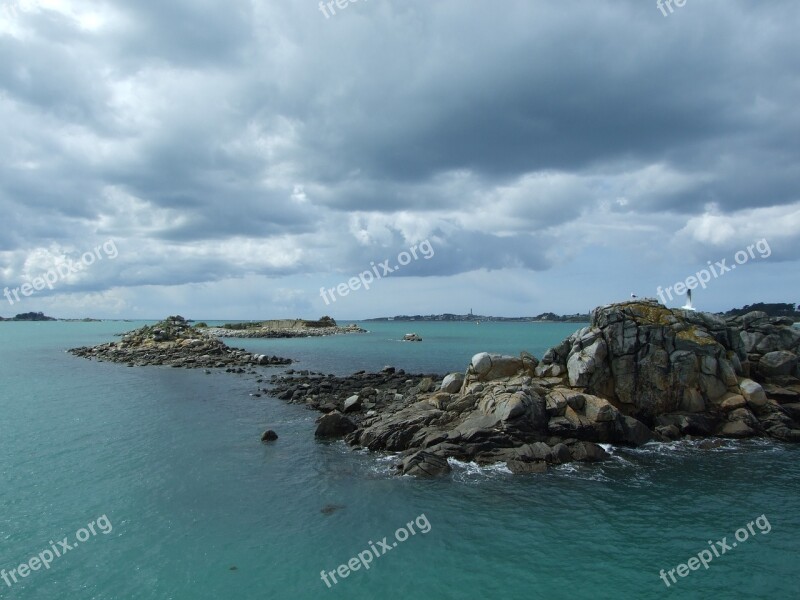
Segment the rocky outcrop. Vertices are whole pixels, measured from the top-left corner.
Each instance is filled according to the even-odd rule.
[[[392,411],[394,407],[399,407],[408,399],[435,389],[434,382],[441,378],[435,374],[407,374],[405,371],[386,366],[380,373],[359,372],[347,377],[339,377],[306,371],[287,370],[283,375],[273,375],[269,381],[271,385],[263,391],[280,399],[296,404],[302,404],[324,413],[336,411],[359,418]]]
[[[564,382],[536,378],[537,360],[527,353],[516,357],[485,353],[474,355],[458,392],[447,391],[441,387],[433,393],[418,393],[396,408],[360,420],[360,428],[346,437],[348,443],[374,450],[414,453],[422,450],[433,454],[486,464],[501,461],[510,463],[514,472],[532,472],[542,469],[542,464],[559,464],[575,460],[586,461],[598,460],[606,455],[598,443],[639,445],[653,438],[653,434],[643,423],[622,413],[606,399],[570,388]],[[518,463],[542,463],[535,467],[521,467]]]
[[[517,357],[486,353],[475,354],[464,374],[450,374],[437,386],[428,376],[404,381],[404,389],[334,389],[317,382],[312,390],[279,381],[277,396],[295,400],[295,393],[316,409],[344,411],[355,427],[344,439],[350,444],[374,451],[400,452],[400,473],[430,476],[447,473],[446,458],[489,463],[504,461],[515,474],[540,472],[548,466],[572,461],[597,462],[609,456],[600,444],[638,446],[651,441],[666,441],[688,436],[742,438],[757,436],[800,442],[800,372],[797,367],[800,333],[790,320],[753,313],[726,320],[710,314],[668,309],[654,301],[639,300],[597,308],[592,314],[590,324],[545,353],[541,361],[524,352]],[[387,373],[363,377],[398,377]]]
[[[654,301],[645,300],[600,307],[593,312],[591,325],[579,331],[546,354],[537,368],[537,376],[567,379],[568,385],[605,398],[620,411],[671,437],[675,437],[674,425],[679,434],[716,435],[731,437],[768,436],[787,441],[800,441],[800,428],[790,412],[781,407],[800,400],[800,372],[797,355],[800,348],[800,329],[793,327],[793,319],[768,317],[765,313],[754,312],[728,319],[705,313],[668,309]]]
[[[229,324],[222,327],[206,327],[204,330],[206,334],[216,337],[249,338],[281,338],[314,337],[355,333],[366,333],[364,329],[355,324],[340,326],[330,317],[325,316],[315,322],[301,319],[291,320],[271,320],[258,322]]]
[[[188,322],[180,316],[173,316],[153,326],[147,326],[123,335],[119,341],[91,347],[72,348],[69,352],[80,357],[127,364],[131,366],[142,366],[163,365],[187,368],[225,368],[229,370],[255,366],[275,366],[292,364],[290,359],[251,353],[240,349],[232,348],[201,330],[190,327]]]

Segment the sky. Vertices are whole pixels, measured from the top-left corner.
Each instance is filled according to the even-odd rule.
[[[799,302],[800,212],[800,5],[795,1],[688,0],[682,7],[641,0],[542,1],[538,0],[341,0],[325,5],[313,0],[138,0],[134,1],[0,0],[0,289],[0,316],[36,311],[63,318],[160,318],[173,313],[196,319],[336,318],[342,320],[406,314],[468,313],[504,316],[577,313],[636,294],[683,306],[674,284],[696,285],[695,306],[715,312],[756,302]]]

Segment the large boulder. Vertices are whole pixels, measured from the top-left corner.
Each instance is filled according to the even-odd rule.
[[[464,375],[461,373],[451,373],[444,378],[441,385],[441,391],[449,393],[457,393],[460,391],[464,381]]]
[[[634,418],[629,416],[624,416],[619,420],[620,428],[620,434],[617,442],[635,447],[646,444],[654,439],[654,434],[646,425]]]
[[[761,385],[754,381],[749,379],[744,379],[740,382],[739,387],[742,395],[749,404],[755,407],[759,407],[764,406],[767,402],[767,397]]]
[[[752,437],[757,433],[748,425],[742,421],[732,421],[724,424],[719,432],[722,437],[735,438],[743,438]]]
[[[544,400],[538,396],[522,390],[514,392],[496,390],[486,395],[478,403],[478,410],[485,415],[492,417],[498,422],[505,422],[519,420],[523,420],[531,425],[535,429],[540,429],[546,427],[547,417]]]
[[[588,419],[597,423],[613,421],[616,419],[619,413],[607,400],[588,394],[584,396],[584,413]]]
[[[605,341],[601,338],[597,338],[587,347],[572,353],[568,359],[567,364],[567,368],[570,385],[574,387],[585,387],[590,385],[594,374],[603,364],[607,355],[607,346]]]
[[[452,470],[446,458],[428,451],[419,451],[405,458],[399,466],[400,472],[405,475],[429,478],[439,477],[447,474]]]
[[[355,412],[361,409],[362,405],[362,401],[360,395],[352,395],[345,400],[343,407],[343,412],[346,413]]]
[[[573,460],[581,462],[598,462],[606,460],[611,456],[600,446],[591,442],[577,442],[572,448]]]
[[[786,378],[795,375],[798,364],[798,358],[796,354],[785,350],[768,352],[761,357],[758,364],[758,368],[761,375],[766,378]]]
[[[331,438],[342,437],[356,430],[357,428],[354,422],[350,419],[337,411],[329,413],[319,418],[317,422],[318,425],[314,435],[319,438]]]
[[[482,352],[473,356],[468,372],[472,379],[479,381],[489,381],[502,378],[507,378],[512,377],[524,371],[528,371],[533,374],[536,364],[526,360],[526,356],[518,357]]]

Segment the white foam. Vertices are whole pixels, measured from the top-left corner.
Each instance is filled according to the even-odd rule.
[[[462,474],[472,476],[489,476],[493,474],[509,474],[513,473],[508,468],[506,462],[500,462],[489,465],[479,465],[473,461],[469,462],[460,461],[451,457],[447,459],[451,467],[456,471]]]

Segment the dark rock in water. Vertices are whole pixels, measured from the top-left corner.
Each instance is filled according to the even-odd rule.
[[[419,451],[404,459],[398,467],[402,474],[423,477],[438,477],[446,474],[450,472],[451,468],[446,458],[426,451]]]
[[[318,419],[318,425],[314,436],[321,438],[329,438],[342,437],[349,433],[353,432],[357,429],[356,424],[350,419],[337,411],[326,414]]]
[[[343,505],[329,504],[322,508],[320,512],[325,515],[330,515],[339,510],[345,508]]]
[[[562,464],[570,462],[572,458],[572,454],[569,448],[563,443],[558,443],[554,445],[551,452],[552,460],[555,464]]]
[[[267,430],[262,434],[261,438],[261,442],[269,442],[274,441],[278,439],[278,436],[276,432],[272,430]]]
[[[507,461],[507,466],[510,471],[515,474],[526,474],[535,473],[537,474],[546,473],[548,469],[546,462],[533,462],[511,461]]]
[[[577,442],[572,448],[573,460],[581,462],[598,462],[606,460],[611,456],[603,448],[596,444],[589,442]]]
[[[722,437],[737,438],[744,438],[756,436],[756,431],[746,423],[742,421],[731,422],[725,423],[719,433]]]
[[[626,416],[621,419],[620,423],[622,430],[620,441],[627,444],[637,447],[645,444],[653,439],[653,432],[644,424],[632,417]]]
[[[698,445],[698,448],[706,450],[714,449],[722,447],[725,445],[725,441],[721,439],[714,438],[702,440]]]
[[[681,436],[681,430],[674,424],[655,427],[655,432],[667,440],[678,440]]]

